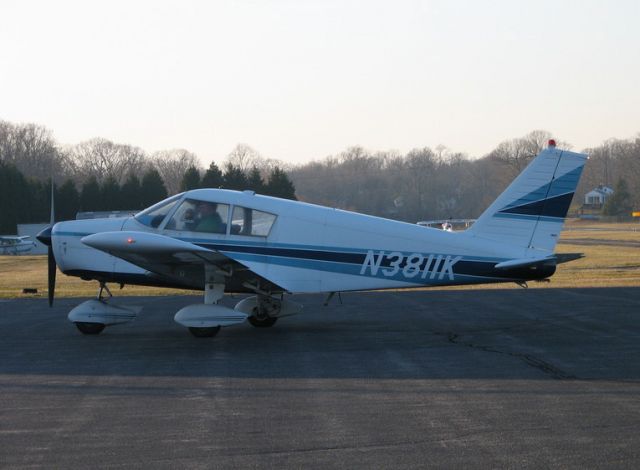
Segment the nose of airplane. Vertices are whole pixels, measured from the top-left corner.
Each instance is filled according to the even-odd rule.
[[[48,227],[37,235],[37,239],[48,246],[49,300],[51,306],[55,288],[56,266],[64,273],[70,270],[103,270],[107,267],[113,265],[106,254],[96,251],[81,242],[81,238],[96,233],[116,231],[121,231],[125,218],[108,218],[102,219],[75,220],[59,222],[52,227]]]

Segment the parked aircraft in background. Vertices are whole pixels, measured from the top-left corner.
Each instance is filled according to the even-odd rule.
[[[424,227],[435,228],[450,231],[456,231],[465,230],[472,226],[476,219],[451,219],[442,219],[422,221],[418,221],[417,225]]]
[[[553,253],[587,156],[557,149],[551,140],[549,147],[540,153],[468,230],[460,232],[451,232],[299,202],[258,195],[250,191],[243,192],[215,189],[192,190],[166,199],[132,217],[60,222],[39,234],[38,239],[49,245],[49,301],[53,302],[56,263],[64,274],[100,282],[98,298],[84,302],[72,310],[68,317],[84,334],[98,334],[105,327],[135,319],[136,312],[110,303],[107,283],[176,287],[204,290],[203,303],[186,306],[176,313],[175,321],[189,328],[195,336],[213,336],[223,327],[248,321],[256,327],[271,327],[279,318],[302,312],[302,306],[289,298],[288,293],[318,293],[447,285],[544,280],[553,274],[560,259]],[[217,304],[225,292],[254,294],[238,302],[234,309]]]
[[[14,236],[2,235],[0,238],[0,255],[16,255],[20,253],[25,253],[30,251],[36,246],[35,242],[26,240],[30,238],[30,236]]]

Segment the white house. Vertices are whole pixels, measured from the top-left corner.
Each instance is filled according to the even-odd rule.
[[[588,206],[603,206],[609,196],[614,192],[612,188],[603,185],[599,185],[598,187],[590,191],[585,194],[584,204]]]

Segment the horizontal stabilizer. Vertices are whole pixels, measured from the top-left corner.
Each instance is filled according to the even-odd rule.
[[[545,262],[551,261],[555,261],[555,256],[546,256],[548,257],[532,258],[526,258],[514,259],[502,262],[495,265],[495,269],[507,269],[520,268],[534,265]]]
[[[495,269],[508,269],[521,268],[535,265],[541,263],[552,261],[556,264],[561,264],[576,260],[584,257],[584,253],[564,253],[562,254],[556,254],[551,256],[532,258],[526,258],[514,259],[502,262],[495,265]]]
[[[563,253],[561,254],[557,254],[555,255],[556,259],[556,263],[559,264],[570,262],[579,259],[583,258],[585,256],[584,253]]]

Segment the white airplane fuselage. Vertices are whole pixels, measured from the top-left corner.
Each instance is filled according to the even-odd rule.
[[[204,189],[185,193],[182,197],[253,208],[277,215],[268,237],[258,237],[227,234],[209,234],[150,227],[133,218],[81,220],[56,223],[52,232],[53,248],[58,265],[65,274],[126,284],[167,285],[173,283],[151,276],[148,271],[121,259],[90,247],[80,240],[95,233],[122,231],[155,233],[214,250],[228,256],[281,287],[284,292],[299,293],[344,291],[538,279],[552,275],[556,266],[549,265],[547,269],[506,274],[494,268],[495,264],[511,259],[525,257],[526,250],[471,236],[463,232],[451,232],[325,207],[242,192],[214,189]],[[173,284],[202,290],[204,281]]]

